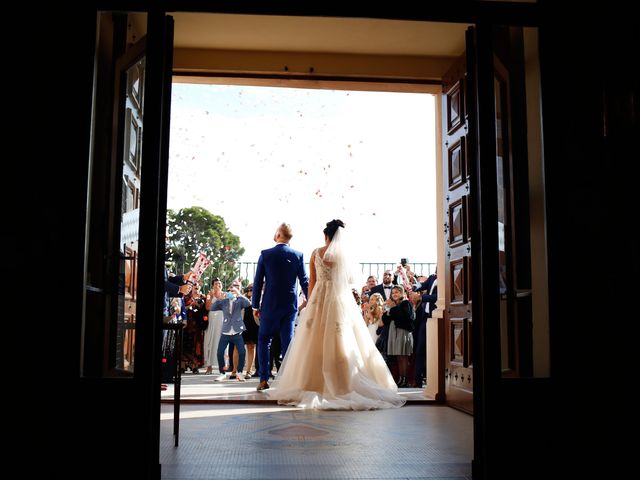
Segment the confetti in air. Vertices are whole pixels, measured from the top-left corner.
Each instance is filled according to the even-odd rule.
[[[181,84],[173,85],[170,147],[168,207],[175,210],[196,205],[222,217],[246,251],[243,261],[256,262],[260,252],[272,242],[273,227],[284,220],[295,226],[293,245],[308,255],[319,241],[315,223],[322,225],[339,214],[361,246],[359,253],[374,262],[379,256],[420,258],[427,242],[415,242],[415,238],[435,237],[435,220],[415,223],[415,214],[393,213],[387,196],[391,190],[395,199],[405,188],[407,197],[428,198],[435,189],[435,166],[428,157],[437,148],[425,140],[424,131],[435,126],[433,97],[422,94],[338,91],[292,88]],[[390,220],[420,229],[406,239],[394,239],[392,253],[383,236],[371,234],[384,228]],[[225,242],[211,249],[196,236],[197,240],[189,248],[197,254],[205,250],[211,260],[227,262]],[[420,206],[428,218],[432,208],[428,201]],[[171,225],[174,231],[188,233],[179,225]]]

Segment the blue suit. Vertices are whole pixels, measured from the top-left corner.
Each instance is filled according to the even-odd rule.
[[[432,313],[435,308],[438,295],[437,292],[437,284],[435,284],[437,276],[433,274],[428,277],[426,281],[418,286],[415,290],[416,292],[427,291],[422,296],[422,302],[416,314],[416,326],[414,334],[415,356],[416,361],[415,376],[415,381],[417,386],[421,388],[423,379],[426,378],[426,323],[428,318],[431,318]]]
[[[165,290],[164,295],[163,316],[165,317],[169,316],[170,312],[170,297],[181,297],[182,295],[179,290],[180,286],[184,285],[185,283],[182,275],[179,276],[169,277],[166,267],[164,269],[164,278]]]
[[[308,277],[304,264],[303,254],[284,244],[278,244],[272,248],[262,251],[257,266],[253,286],[252,308],[260,310],[260,324],[258,338],[258,355],[261,381],[268,380],[269,376],[269,351],[272,337],[279,332],[281,340],[281,353],[285,354],[293,334],[294,321],[297,313],[298,301],[296,282],[298,280],[305,295],[308,296]]]

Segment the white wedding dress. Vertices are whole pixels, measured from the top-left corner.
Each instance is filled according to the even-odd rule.
[[[331,248],[340,246],[340,227],[322,258],[315,249],[316,282],[306,307],[302,312],[292,340],[276,378],[268,392],[269,398],[276,399],[278,403],[306,408],[333,410],[364,410],[400,407],[407,401],[400,394],[384,360],[374,344],[350,289],[346,265],[341,248]]]

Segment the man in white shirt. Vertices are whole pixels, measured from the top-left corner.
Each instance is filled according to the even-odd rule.
[[[375,293],[380,293],[383,297],[385,301],[391,298],[391,290],[393,286],[393,282],[394,276],[391,270],[386,270],[383,275],[383,283],[375,286],[370,290],[370,295],[373,295]]]

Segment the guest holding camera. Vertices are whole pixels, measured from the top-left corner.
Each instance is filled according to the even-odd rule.
[[[239,355],[238,365],[234,365],[237,370],[236,379],[241,382],[245,381],[244,377],[242,373],[245,361],[245,346],[242,334],[246,328],[243,319],[243,313],[245,308],[251,306],[251,302],[245,297],[241,295],[240,290],[241,286],[239,281],[235,280],[229,289],[224,299],[217,300],[211,307],[211,311],[223,311],[223,325],[217,351],[217,357],[220,374],[215,381],[221,381],[226,378],[225,369],[224,352],[229,344],[233,344],[237,350]]]

